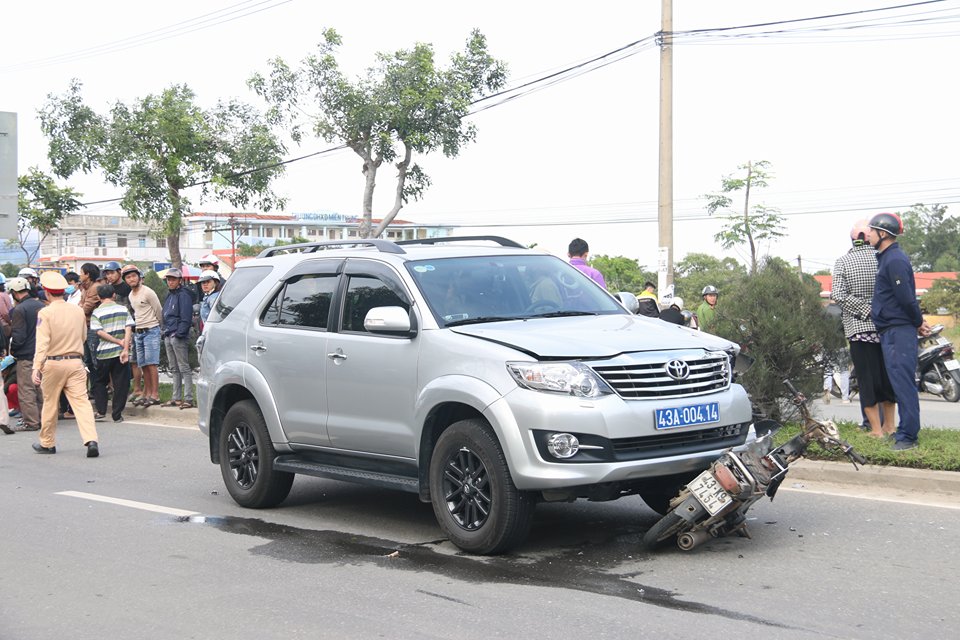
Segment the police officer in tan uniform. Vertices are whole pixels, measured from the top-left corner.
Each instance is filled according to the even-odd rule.
[[[36,346],[33,368],[33,380],[40,388],[44,399],[39,436],[40,442],[33,444],[34,451],[41,454],[56,454],[55,438],[60,392],[64,392],[74,411],[82,440],[87,449],[87,457],[97,457],[99,453],[93,410],[87,395],[87,375],[83,363],[84,344],[87,334],[86,319],[82,308],[64,302],[63,293],[67,286],[65,278],[59,272],[49,271],[41,274],[40,283],[46,293],[50,304],[39,312],[37,321]]]

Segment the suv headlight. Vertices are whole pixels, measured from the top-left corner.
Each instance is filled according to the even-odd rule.
[[[506,366],[513,377],[521,387],[532,390],[565,394],[580,397],[592,398],[612,394],[612,390],[603,379],[581,362],[560,362],[531,363],[517,362],[508,362]]]

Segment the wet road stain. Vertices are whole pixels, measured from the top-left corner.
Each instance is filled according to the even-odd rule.
[[[755,623],[766,627],[801,630],[805,628],[780,623],[716,606],[679,599],[677,593],[630,580],[637,574],[616,573],[625,558],[642,556],[639,534],[622,534],[607,538],[602,546],[587,544],[554,552],[548,557],[520,555],[516,556],[476,557],[436,550],[445,539],[409,544],[336,531],[307,529],[242,517],[197,515],[177,518],[177,522],[208,525],[225,532],[264,538],[270,542],[251,548],[251,553],[288,562],[326,564],[341,566],[371,564],[390,569],[432,573],[446,578],[480,584],[496,583],[570,589],[598,595],[614,597],[684,612],[714,615],[733,620]],[[423,592],[427,595],[447,599],[444,595]]]

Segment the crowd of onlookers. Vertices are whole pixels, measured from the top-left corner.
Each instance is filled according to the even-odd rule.
[[[194,389],[189,347],[210,313],[223,284],[217,257],[210,255],[199,260],[201,271],[195,284],[187,281],[181,269],[171,268],[160,272],[168,290],[162,298],[144,282],[144,275],[139,266],[111,261],[101,266],[85,262],[77,273],[50,270],[39,273],[31,267],[23,267],[15,278],[0,277],[0,326],[4,335],[0,364],[5,389],[0,400],[0,429],[7,434],[23,431],[40,431],[40,443],[33,446],[38,453],[55,453],[54,437],[57,419],[76,419],[91,458],[99,454],[94,422],[105,420],[108,413],[114,422],[122,422],[127,403],[142,407],[160,405],[159,376],[162,344],[173,384],[171,399],[161,405],[184,409],[194,407]]]

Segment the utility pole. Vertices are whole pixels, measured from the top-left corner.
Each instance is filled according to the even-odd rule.
[[[798,269],[798,274],[801,281],[802,283],[803,279],[803,275],[802,266],[801,256],[799,253],[797,257]]]
[[[658,271],[658,289],[662,296],[673,283],[673,156],[672,117],[672,73],[673,69],[672,46],[672,0],[661,0],[661,29],[657,36],[657,41],[660,48],[660,109],[659,154],[658,223],[659,228]]]
[[[231,215],[229,220],[230,224],[231,236],[231,269],[235,269],[236,261],[236,250],[235,231],[236,221],[235,217]]]

